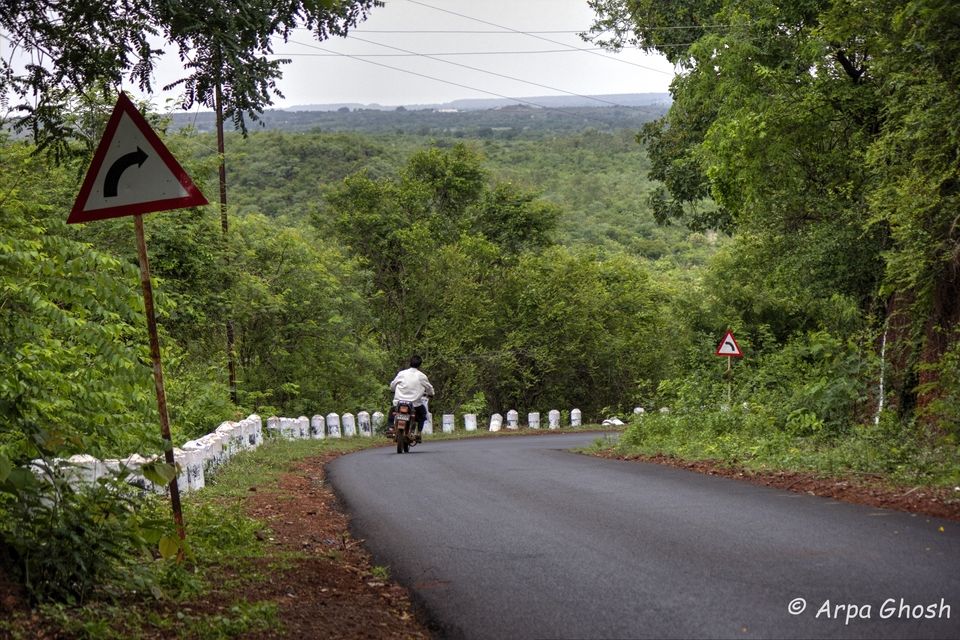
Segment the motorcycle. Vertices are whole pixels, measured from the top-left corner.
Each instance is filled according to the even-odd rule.
[[[393,410],[393,419],[392,424],[387,430],[386,435],[396,441],[397,453],[408,453],[410,449],[416,445],[418,441],[416,434],[417,427],[416,414],[415,409],[412,403],[401,400]]]

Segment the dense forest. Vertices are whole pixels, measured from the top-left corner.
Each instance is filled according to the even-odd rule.
[[[335,127],[257,128],[242,117],[264,103],[235,96],[225,115],[240,129],[225,140],[227,204],[224,221],[216,206],[150,215],[145,221],[157,293],[175,444],[208,431],[222,420],[250,413],[296,415],[384,407],[387,382],[412,352],[420,353],[437,390],[435,411],[480,413],[579,407],[592,421],[642,407],[671,411],[629,428],[623,440],[646,449],[782,466],[872,473],[917,483],[956,483],[960,422],[960,231],[960,118],[958,5],[934,0],[844,3],[818,2],[784,6],[722,1],[667,4],[639,0],[593,0],[599,36],[610,48],[631,44],[664,53],[678,67],[669,110],[630,112],[637,124],[613,128],[611,109],[514,109],[456,114],[456,126],[440,127],[414,113],[365,111],[363,132]],[[21,466],[33,458],[88,453],[100,456],[160,451],[131,220],[124,218],[68,227],[64,222],[116,94],[77,91],[61,101],[4,123],[31,137],[0,137],[0,384],[0,466],[2,535],[17,557],[29,557],[32,548],[15,524],[47,503]],[[217,199],[217,136],[147,111],[163,139],[212,202]],[[746,354],[731,367],[713,351],[729,328]],[[235,331],[237,398],[231,401],[227,364],[227,324]],[[189,86],[199,95],[213,95],[209,76],[196,76]]]

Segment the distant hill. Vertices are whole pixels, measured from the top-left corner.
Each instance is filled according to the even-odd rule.
[[[544,135],[560,135],[588,130],[609,131],[640,128],[643,123],[659,118],[668,110],[669,94],[630,94],[606,96],[601,98],[615,106],[575,97],[536,97],[523,99],[538,106],[502,100],[470,99],[433,106],[401,106],[388,109],[379,105],[309,105],[292,109],[266,111],[262,114],[260,125],[249,123],[250,130],[315,131],[408,134],[424,136],[446,136],[476,138],[491,138],[536,137]],[[183,113],[175,112],[171,114],[173,130],[189,126],[201,131],[213,131],[215,124],[212,112]]]
[[[607,94],[585,97],[569,95],[561,96],[538,96],[513,99],[499,98],[487,98],[461,99],[446,103],[384,106],[379,104],[343,103],[298,105],[284,109],[282,111],[336,111],[341,109],[356,110],[369,110],[392,111],[401,106],[408,110],[440,109],[475,110],[495,109],[518,104],[554,108],[625,106],[669,105],[671,101],[670,93],[640,93],[638,94]]]

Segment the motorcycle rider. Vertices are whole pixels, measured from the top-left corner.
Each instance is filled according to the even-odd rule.
[[[399,371],[390,384],[390,388],[394,393],[393,408],[401,401],[411,402],[414,408],[417,427],[416,438],[417,442],[421,441],[421,434],[427,415],[426,403],[428,398],[434,395],[434,388],[425,374],[419,369],[422,363],[422,358],[418,355],[412,355],[409,368]]]

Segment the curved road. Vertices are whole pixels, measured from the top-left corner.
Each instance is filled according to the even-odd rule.
[[[407,455],[397,455],[391,448],[373,449],[340,458],[329,466],[330,478],[351,513],[354,536],[365,539],[376,563],[389,566],[392,577],[409,587],[443,637],[456,638],[755,638],[960,638],[960,523],[847,504],[653,464],[614,461],[566,452],[592,443],[598,434],[547,435],[423,443]]]

